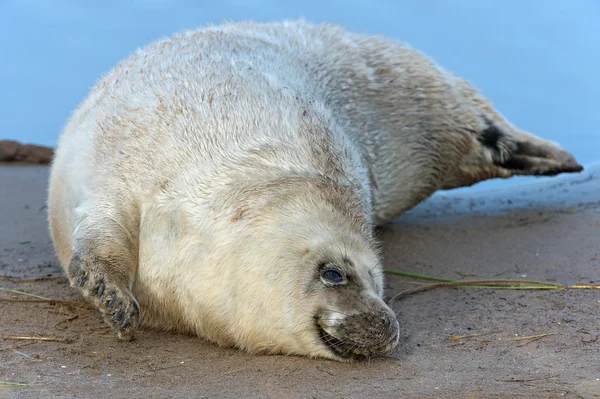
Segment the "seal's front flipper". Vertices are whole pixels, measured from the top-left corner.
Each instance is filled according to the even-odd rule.
[[[74,250],[67,271],[72,286],[77,288],[88,301],[94,304],[103,315],[105,320],[114,330],[120,339],[127,340],[133,339],[133,333],[139,323],[140,313],[140,308],[132,292],[134,278],[137,270],[136,245],[131,241],[133,236],[126,233],[123,229],[124,223],[116,223],[112,217],[106,217],[105,214],[117,214],[100,207],[89,207],[84,211],[80,209],[79,213],[83,215],[79,221],[74,237]]]
[[[125,277],[115,270],[120,267],[113,262],[120,262],[112,257],[99,256],[96,250],[87,248],[75,253],[69,265],[69,273],[72,286],[77,287],[86,299],[94,304],[103,315],[105,320],[114,330],[120,339],[127,340],[132,340],[134,331],[137,326],[140,313],[140,308],[129,287]]]

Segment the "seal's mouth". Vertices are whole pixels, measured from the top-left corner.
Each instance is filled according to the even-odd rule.
[[[354,352],[354,350],[359,349],[355,343],[341,340],[326,332],[319,324],[318,318],[315,323],[321,342],[332,352],[336,355],[342,358],[347,359],[357,359],[355,360],[366,358],[366,356],[359,353]]]
[[[338,338],[327,332],[319,323],[318,318],[315,318],[315,323],[321,342],[332,352],[341,358],[349,360],[360,360],[365,359],[371,356],[386,352],[394,348],[398,340],[398,330],[396,334],[383,341],[379,341],[373,345],[367,345],[348,339],[344,339]]]

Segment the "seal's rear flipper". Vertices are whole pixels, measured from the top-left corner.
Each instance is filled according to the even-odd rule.
[[[473,117],[465,123],[465,129],[472,135],[473,141],[472,149],[461,161],[456,167],[450,169],[440,189],[449,189],[471,185],[491,178],[507,178],[520,175],[553,176],[562,173],[574,173],[582,171],[583,167],[578,163],[574,156],[556,144],[519,129],[514,126],[493,107],[491,103],[480,95],[479,91],[474,88],[465,80],[454,78],[450,81],[465,101],[472,107]]]
[[[572,155],[558,145],[517,129],[502,121],[492,122],[486,119],[486,127],[480,131],[472,131],[475,139],[475,150],[464,158],[458,166],[448,173],[440,189],[449,189],[467,186],[492,178],[507,178],[520,175],[553,176],[563,173],[572,173],[581,172],[583,168]]]
[[[479,138],[480,143],[492,154],[493,165],[509,171],[512,175],[527,175],[552,176],[562,173],[573,173],[582,171],[583,167],[577,162],[573,155],[550,141],[544,140],[522,131],[510,129],[503,131],[494,124],[489,122],[489,127],[482,132]]]
[[[571,154],[559,148],[545,148],[525,142],[517,143],[518,149],[510,158],[503,162],[496,163],[497,166],[510,170],[515,174],[537,175],[544,176],[553,176],[562,173],[574,173],[582,171],[583,167],[579,164]]]

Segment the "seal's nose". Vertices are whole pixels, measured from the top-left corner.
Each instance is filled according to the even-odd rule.
[[[343,358],[357,358],[377,355],[395,348],[399,340],[399,325],[395,313],[382,302],[373,304],[363,311],[352,314],[347,314],[343,317],[332,317],[332,313],[326,313],[316,322],[322,343],[337,355]]]
[[[346,318],[344,324],[348,339],[358,344],[355,353],[362,355],[371,355],[390,350],[394,348],[398,342],[399,332],[399,324],[394,313],[386,309],[378,312],[368,313],[360,313]]]

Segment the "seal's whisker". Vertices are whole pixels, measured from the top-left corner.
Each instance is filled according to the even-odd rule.
[[[356,352],[354,351],[358,348],[358,344],[356,343],[347,350],[350,352]]]
[[[348,317],[352,316],[348,314],[341,311],[327,308],[323,308],[323,310],[333,313],[336,313],[341,314]]]
[[[330,344],[330,346],[339,348],[340,347],[349,343],[350,341],[347,339],[339,339],[332,336],[330,337],[326,337],[330,339],[326,339],[325,342],[329,344]]]
[[[316,323],[312,320],[308,321],[300,322],[293,325],[299,327],[300,327],[308,324],[316,328],[314,325]],[[319,320],[328,321],[335,321],[339,319],[334,318],[322,318]]]

